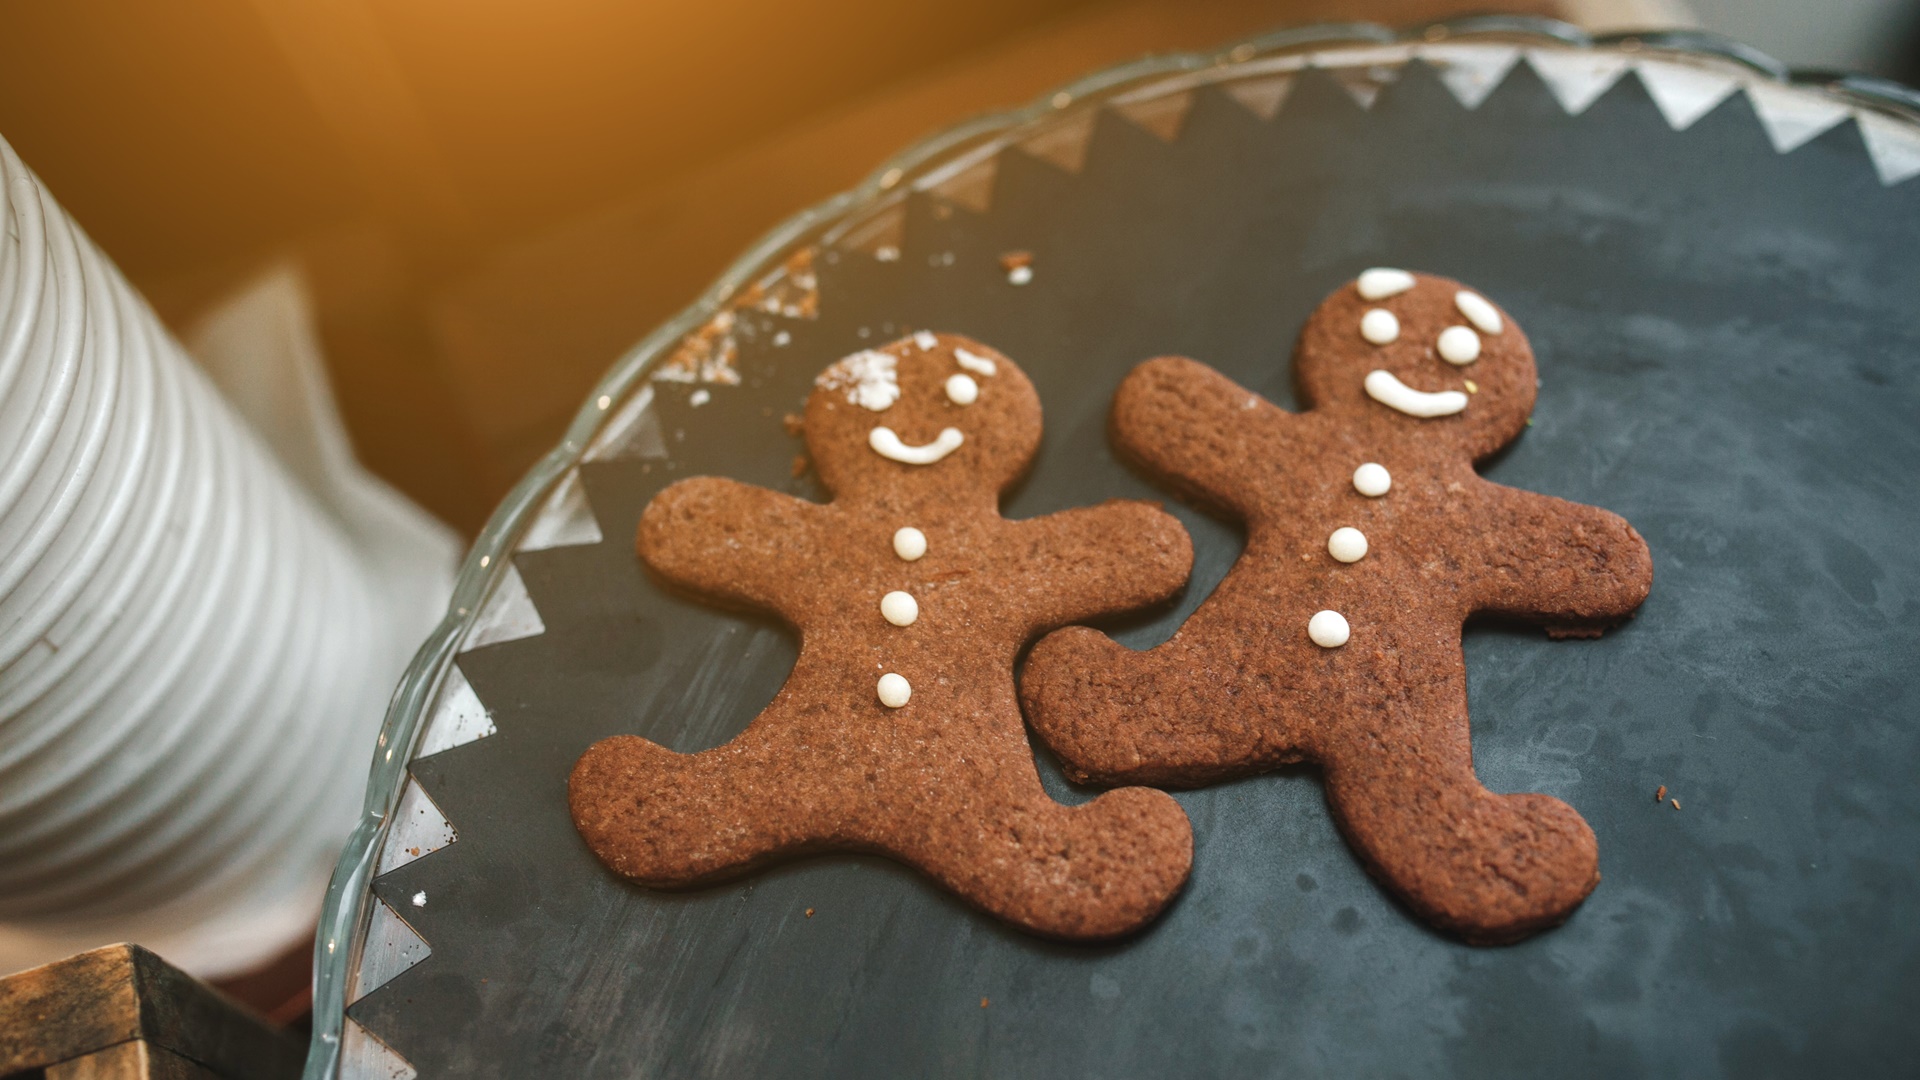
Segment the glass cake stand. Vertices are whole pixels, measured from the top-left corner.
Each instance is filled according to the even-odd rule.
[[[414,1076],[415,1065],[352,1018],[347,1009],[428,958],[434,946],[410,924],[413,908],[436,902],[427,889],[382,898],[374,881],[456,843],[466,823],[443,812],[412,774],[415,763],[496,734],[493,715],[455,661],[467,652],[539,636],[546,630],[515,557],[605,541],[582,479],[582,467],[615,460],[667,460],[678,431],[660,417],[668,396],[682,409],[755,377],[738,362],[744,347],[763,348],[835,302],[822,288],[823,271],[845,259],[898,262],[915,197],[973,212],[989,208],[1002,155],[1013,148],[1071,174],[1079,168],[1103,115],[1116,114],[1163,140],[1174,139],[1198,92],[1222,92],[1258,117],[1272,119],[1302,73],[1318,68],[1366,108],[1414,62],[1423,62],[1461,105],[1474,110],[1521,64],[1533,70],[1565,113],[1579,114],[1632,72],[1673,132],[1686,131],[1733,97],[1744,95],[1776,152],[1783,155],[1851,124],[1881,185],[1890,187],[1920,173],[1920,97],[1898,86],[1853,76],[1795,75],[1760,53],[1704,34],[1670,33],[1594,39],[1568,25],[1535,19],[1490,17],[1447,22],[1403,34],[1368,25],[1324,26],[1269,34],[1211,53],[1159,57],[1093,74],[1014,112],[961,124],[892,158],[856,187],[779,225],[730,267],[699,300],[626,353],[591,393],[560,443],[512,489],[469,552],[446,616],[421,649],[390,704],[367,789],[363,813],[332,878],[316,944],[314,1036],[305,1077]]]

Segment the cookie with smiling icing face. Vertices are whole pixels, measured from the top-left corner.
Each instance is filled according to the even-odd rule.
[[[1245,522],[1247,547],[1226,578],[1168,642],[1142,653],[1084,627],[1058,631],[1035,646],[1021,683],[1030,721],[1076,779],[1191,787],[1308,760],[1321,766],[1332,813],[1374,875],[1428,921],[1477,943],[1509,942],[1564,920],[1598,882],[1595,836],[1574,809],[1544,794],[1492,794],[1473,775],[1461,627],[1469,616],[1486,612],[1538,622],[1554,637],[1595,636],[1630,616],[1650,590],[1648,547],[1626,521],[1606,511],[1490,483],[1472,467],[1520,435],[1535,399],[1536,369],[1524,334],[1494,305],[1449,279],[1373,270],[1317,308],[1297,345],[1295,377],[1305,412],[1289,413],[1189,358],[1159,358],[1138,366],[1120,386],[1110,431],[1121,453],[1183,496]]]
[[[1186,533],[1173,517],[1145,503],[1116,501],[1022,521],[1001,518],[998,498],[1025,470],[1041,439],[1040,403],[1024,373],[1004,356],[965,338],[925,333],[841,360],[819,377],[805,409],[804,433],[815,467],[836,498],[824,505],[715,477],[689,479],[663,490],[642,514],[638,554],[661,580],[710,601],[771,611],[798,629],[802,643],[794,670],[774,700],[734,741],[687,756],[630,735],[602,740],[580,757],[569,780],[572,819],[592,850],[612,870],[645,885],[677,888],[722,879],[771,860],[815,851],[874,851],[913,865],[968,901],[1020,927],[1054,937],[1088,939],[1122,935],[1150,921],[1183,886],[1191,862],[1191,834],[1183,810],[1162,791],[1127,787],[1071,808],[1054,802],[1041,787],[1017,701],[1012,671],[1020,649],[1046,629],[1163,600],[1183,586],[1193,557]]]

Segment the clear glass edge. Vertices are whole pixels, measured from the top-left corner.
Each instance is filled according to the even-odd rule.
[[[333,1080],[340,1062],[349,974],[373,900],[371,873],[426,715],[469,627],[504,576],[511,547],[554,484],[579,463],[597,429],[616,410],[597,407],[600,396],[619,403],[681,338],[721,311],[740,288],[772,272],[809,236],[831,241],[834,224],[847,225],[856,212],[873,208],[912,189],[904,181],[916,169],[970,142],[1009,141],[1021,130],[1060,111],[1059,94],[1084,107],[1087,97],[1112,94],[1138,81],[1239,65],[1258,58],[1348,44],[1396,45],[1462,41],[1503,42],[1565,48],[1630,47],[1658,53],[1734,62],[1769,80],[1817,91],[1920,125],[1920,94],[1903,86],[1841,74],[1796,74],[1765,54],[1737,42],[1696,31],[1623,33],[1597,38],[1570,24],[1533,16],[1464,16],[1398,31],[1371,23],[1321,24],[1266,32],[1208,51],[1152,55],[1083,76],[1014,109],[973,118],[929,136],[882,162],[854,187],[805,209],[767,231],[698,298],[627,351],[588,394],[560,444],[540,459],[506,495],[465,555],[446,613],[411,661],[386,710],[359,822],[350,833],[327,888],[315,940],[312,1036],[302,1080]]]

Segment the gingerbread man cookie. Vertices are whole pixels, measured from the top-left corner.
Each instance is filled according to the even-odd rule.
[[[1125,934],[1153,919],[1182,887],[1191,862],[1191,833],[1183,810],[1162,791],[1127,787],[1072,808],[1053,801],[1041,786],[1017,701],[1012,672],[1019,650],[1046,629],[1167,599],[1185,583],[1193,553],[1178,520],[1147,503],[1116,501],[1018,522],[999,516],[999,495],[1023,473],[1040,443],[1041,411],[1030,381],[1008,358],[964,337],[924,333],[837,362],[820,376],[806,406],[804,432],[813,463],[835,499],[823,505],[716,477],[691,478],[660,492],[643,514],[636,543],[640,557],[664,581],[711,601],[771,610],[798,629],[802,642],[795,668],[773,702],[734,741],[687,756],[632,735],[604,739],[581,756],[570,777],[571,814],[581,835],[607,867],[644,885],[667,887],[713,882],[782,856],[834,850],[879,852],[915,866],[971,903],[1025,929],[1058,938],[1093,939]]]
[[[1472,467],[1518,437],[1535,402],[1536,367],[1522,331],[1492,303],[1448,279],[1377,269],[1330,297],[1313,314],[1297,347],[1295,377],[1305,412],[1290,414],[1189,358],[1147,360],[1125,378],[1113,404],[1111,434],[1122,454],[1187,497],[1245,523],[1247,547],[1224,581],[1167,643],[1139,653],[1079,626],[1047,636],[1032,652],[1021,687],[1030,720],[1077,780],[1193,786],[1306,760],[1320,764],[1335,819],[1374,875],[1426,919],[1475,943],[1509,942],[1564,920],[1598,882],[1595,837],[1575,810],[1548,795],[1489,793],[1473,774],[1461,628],[1468,616],[1486,612],[1538,622],[1554,637],[1595,636],[1634,613],[1652,584],[1649,550],[1628,522],[1606,511],[1490,483]]]

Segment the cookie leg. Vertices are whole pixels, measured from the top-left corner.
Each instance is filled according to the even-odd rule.
[[[1192,835],[1184,810],[1166,793],[1144,788],[1127,788],[1105,793],[1088,804],[1064,807],[1047,797],[1034,777],[1030,798],[992,813],[927,805],[927,813],[911,825],[909,849],[894,852],[974,905],[1002,919],[1041,935],[1074,940],[1097,940],[1124,935],[1144,927],[1162,911],[1184,885],[1192,863]]]
[[[644,885],[667,888],[691,886],[735,876],[780,853],[803,850],[808,846],[810,817],[801,806],[775,802],[795,799],[787,779],[777,773],[777,763],[762,761],[751,743],[737,743],[699,754],[679,754],[637,736],[616,736],[595,743],[576,763],[569,779],[569,804],[576,827],[596,856],[612,870]]]
[[[1484,789],[1473,774],[1464,711],[1441,732],[1408,724],[1364,739],[1349,739],[1324,760],[1328,799],[1345,835],[1369,865],[1371,872],[1425,919],[1476,944],[1509,943],[1563,922],[1599,882],[1594,834],[1577,812],[1557,799],[1541,794],[1498,795]]]
[[[1260,736],[1262,726],[1229,698],[1225,685],[1194,681],[1185,674],[1211,666],[1178,637],[1149,652],[1136,652],[1087,627],[1070,627],[1048,635],[1034,647],[1021,678],[1021,699],[1029,724],[1062,761],[1064,771],[1077,782],[1195,786],[1279,764],[1286,757],[1268,753]]]

